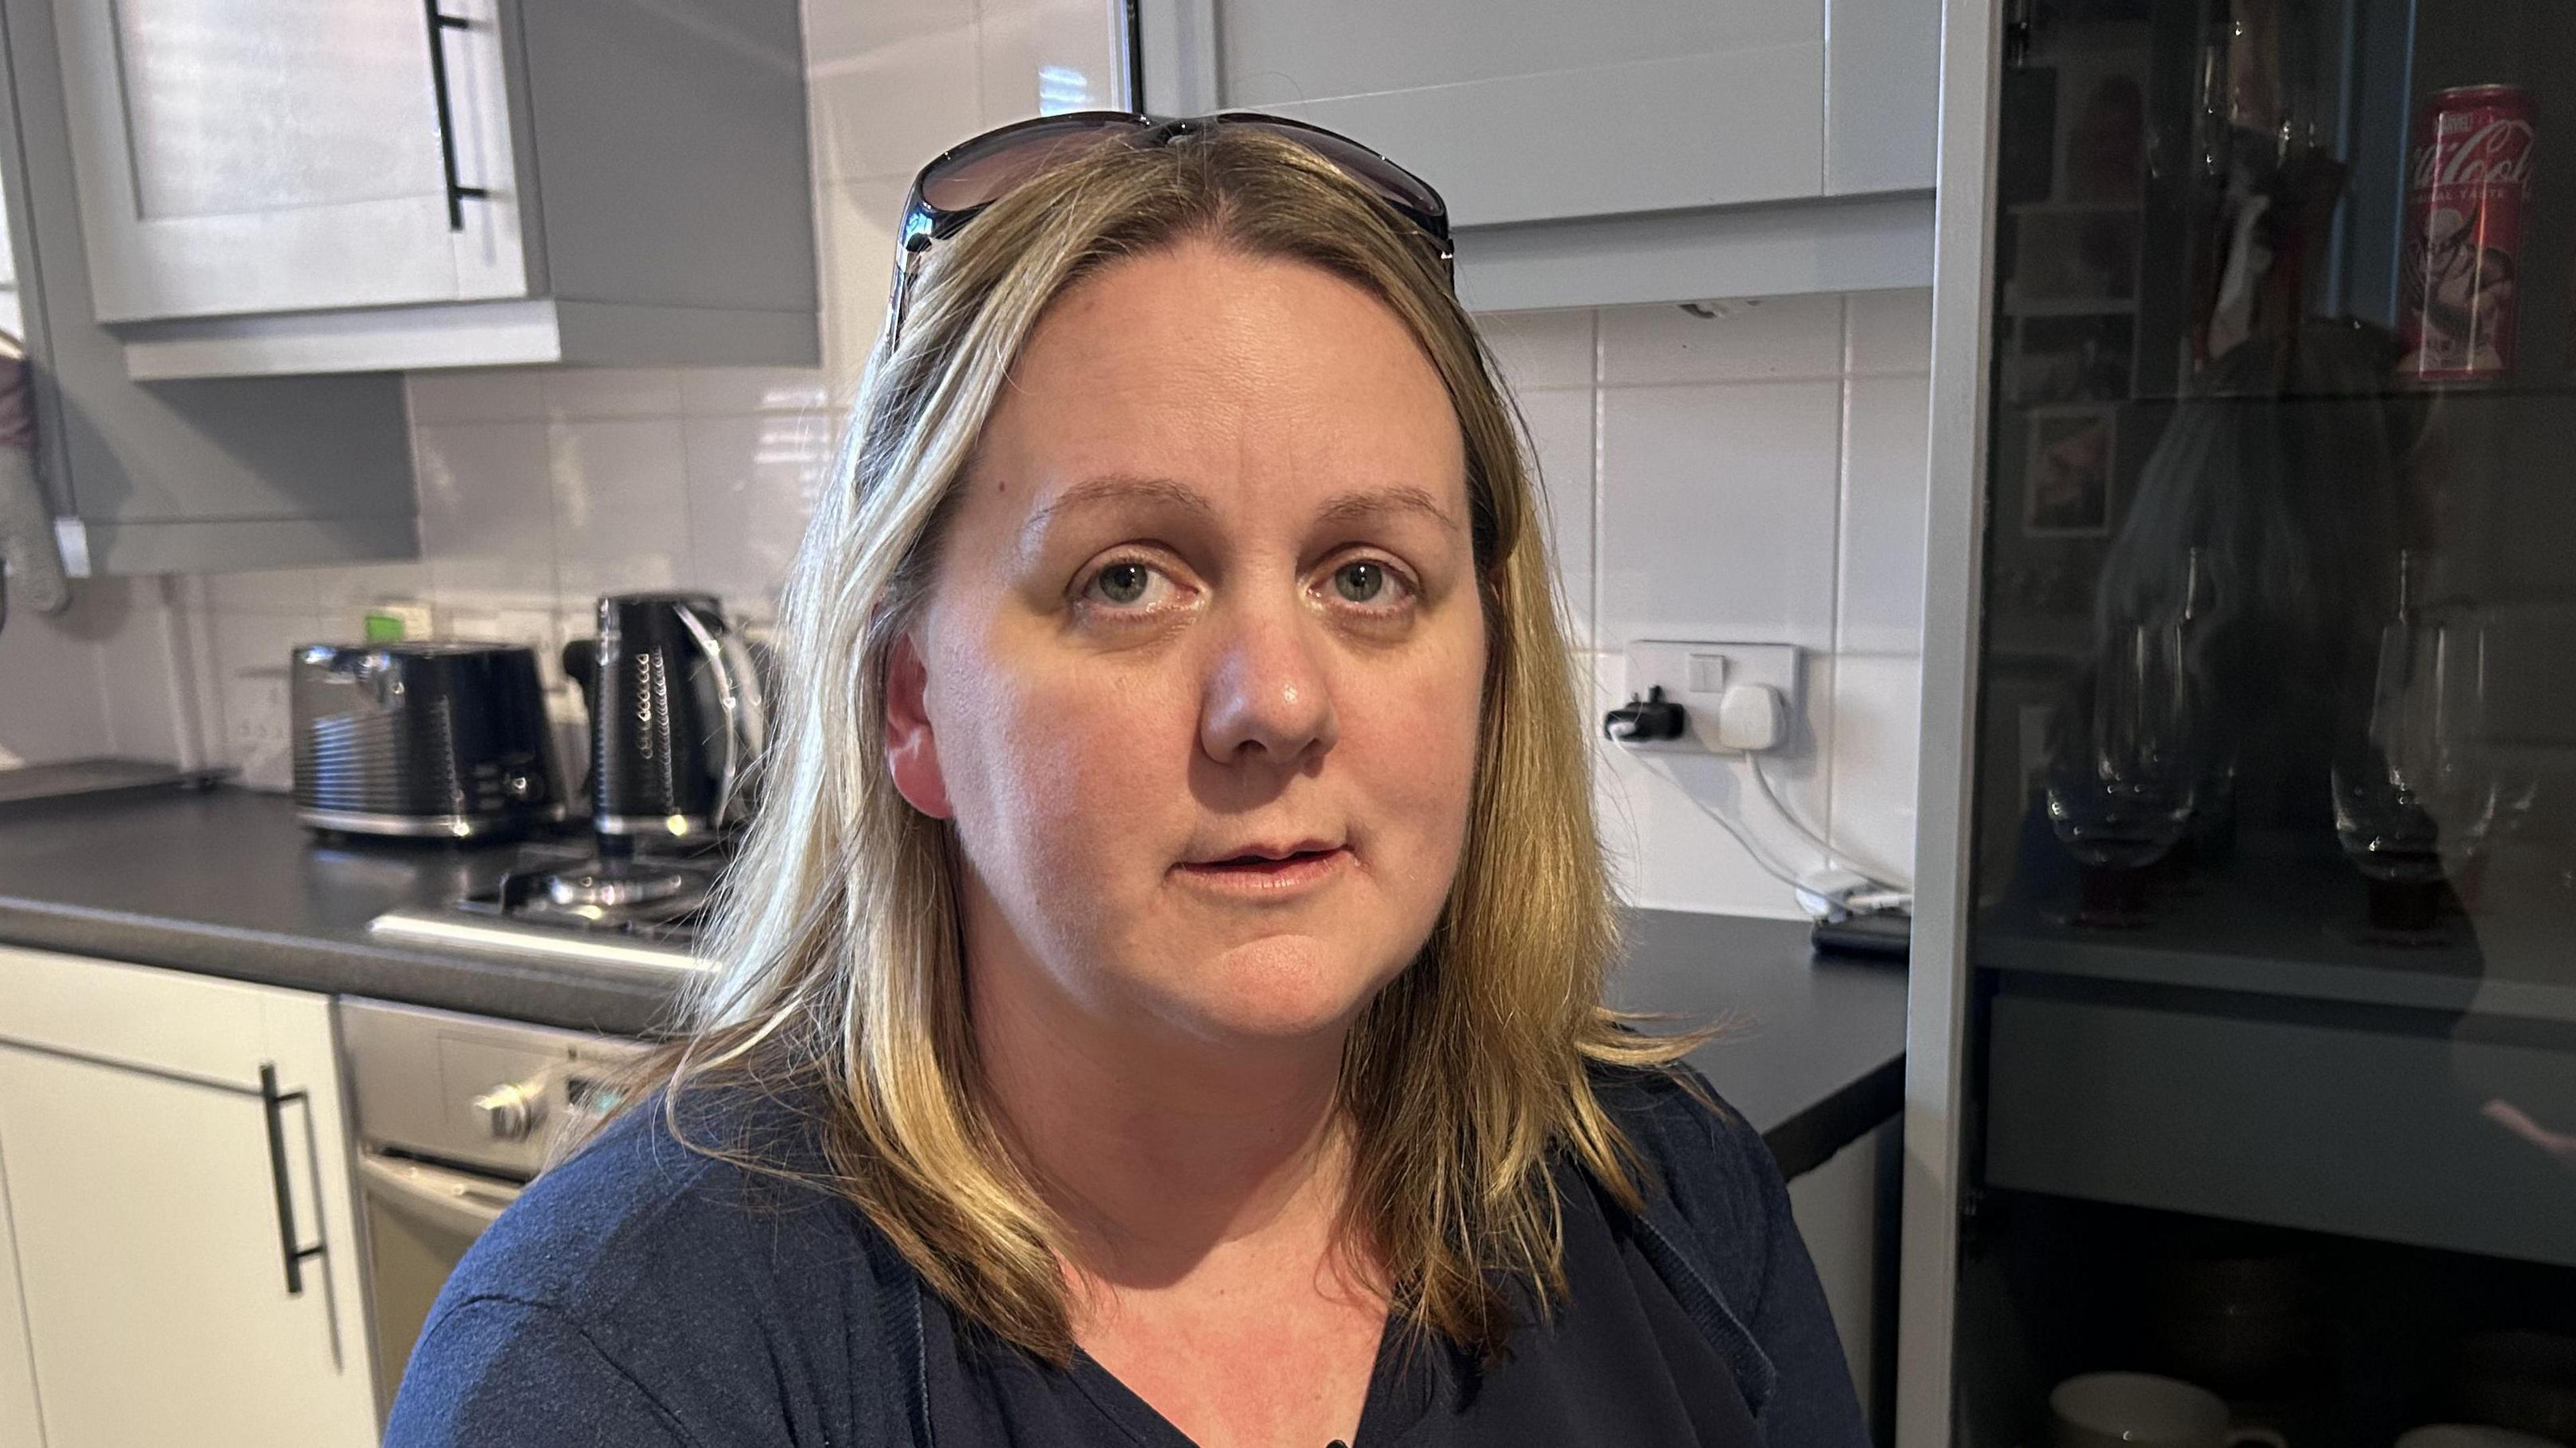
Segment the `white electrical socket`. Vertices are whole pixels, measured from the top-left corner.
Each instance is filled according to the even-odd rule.
[[[1732,684],[1765,684],[1779,693],[1785,705],[1787,737],[1795,738],[1802,711],[1800,647],[1793,645],[1687,641],[1631,640],[1625,651],[1626,698],[1644,698],[1652,688],[1661,687],[1665,699],[1683,706],[1689,726],[1680,738],[1623,745],[1640,751],[1670,753],[1738,753],[1717,744],[1718,710],[1723,691]]]

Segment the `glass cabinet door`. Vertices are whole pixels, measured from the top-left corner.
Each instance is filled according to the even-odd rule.
[[[2563,0],[2011,0],[1996,31],[1981,580],[1970,731],[1950,1414],[1969,1444],[2576,1445],[2576,45],[2576,5]]]

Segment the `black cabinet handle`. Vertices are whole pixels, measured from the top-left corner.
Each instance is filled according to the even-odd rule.
[[[272,1063],[262,1063],[260,1070],[260,1095],[265,1119],[270,1165],[287,1291],[291,1297],[303,1292],[303,1261],[325,1254],[325,1244],[318,1242],[310,1246],[300,1245],[289,1181],[283,1109],[288,1102],[306,1102],[305,1091],[279,1092],[275,1068]]]
[[[484,188],[467,186],[460,183],[452,124],[452,111],[446,62],[445,31],[471,29],[471,22],[464,17],[449,15],[441,9],[440,0],[425,0],[435,105],[451,232],[464,230],[463,200],[486,198],[490,193]]]

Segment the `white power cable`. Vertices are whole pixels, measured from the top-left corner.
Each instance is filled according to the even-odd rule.
[[[1652,764],[1649,756],[1639,754],[1634,756],[1647,765],[1649,772],[1664,780],[1728,833],[1746,852],[1756,865],[1777,881],[1796,891],[1804,888],[1796,874],[1778,862],[1738,824],[1700,798],[1676,775]]]
[[[1796,833],[1827,855],[1828,859],[1845,861],[1844,866],[1881,891],[1910,897],[1912,885],[1888,880],[1848,863],[1849,855],[1837,849],[1803,822],[1786,804],[1769,779],[1763,767],[1763,755],[1755,753],[1748,756],[1753,777],[1759,791],[1781,817]]]

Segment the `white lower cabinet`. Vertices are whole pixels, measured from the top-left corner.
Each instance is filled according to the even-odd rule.
[[[57,954],[0,947],[0,1247],[0,1337],[0,1442],[55,1448],[145,1448],[150,1445],[358,1448],[377,1436],[353,1202],[327,997]]]

